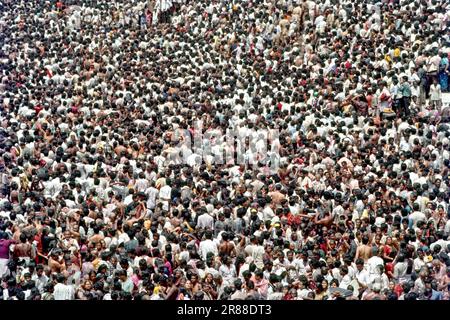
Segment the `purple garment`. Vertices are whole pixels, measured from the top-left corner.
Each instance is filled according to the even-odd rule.
[[[82,277],[89,274],[91,271],[95,271],[95,269],[92,263],[93,262],[84,262],[82,265]]]
[[[10,245],[14,243],[14,240],[10,240],[2,239],[0,241],[0,259],[9,259],[9,249]]]

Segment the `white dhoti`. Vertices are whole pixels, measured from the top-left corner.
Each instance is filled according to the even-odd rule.
[[[6,259],[0,258],[0,278],[3,277],[4,273],[5,275],[8,269],[8,265],[7,267],[9,259]]]

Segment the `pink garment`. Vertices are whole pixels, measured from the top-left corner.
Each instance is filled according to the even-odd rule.
[[[131,279],[135,287],[138,287],[140,279],[139,281],[139,279],[137,275],[135,274],[134,273],[131,277]]]

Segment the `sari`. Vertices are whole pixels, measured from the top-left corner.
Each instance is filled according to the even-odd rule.
[[[438,80],[441,87],[441,91],[443,92],[447,92],[448,90],[448,74],[446,70],[448,68],[449,62],[448,58],[446,57],[445,57],[441,59],[439,67]]]

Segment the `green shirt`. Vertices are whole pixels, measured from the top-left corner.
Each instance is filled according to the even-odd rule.
[[[404,83],[401,88],[402,94],[405,97],[411,97],[411,89],[409,84],[408,83]]]
[[[127,279],[127,280],[121,283],[122,289],[124,291],[130,293],[133,291],[134,286],[133,282],[129,279]]]

